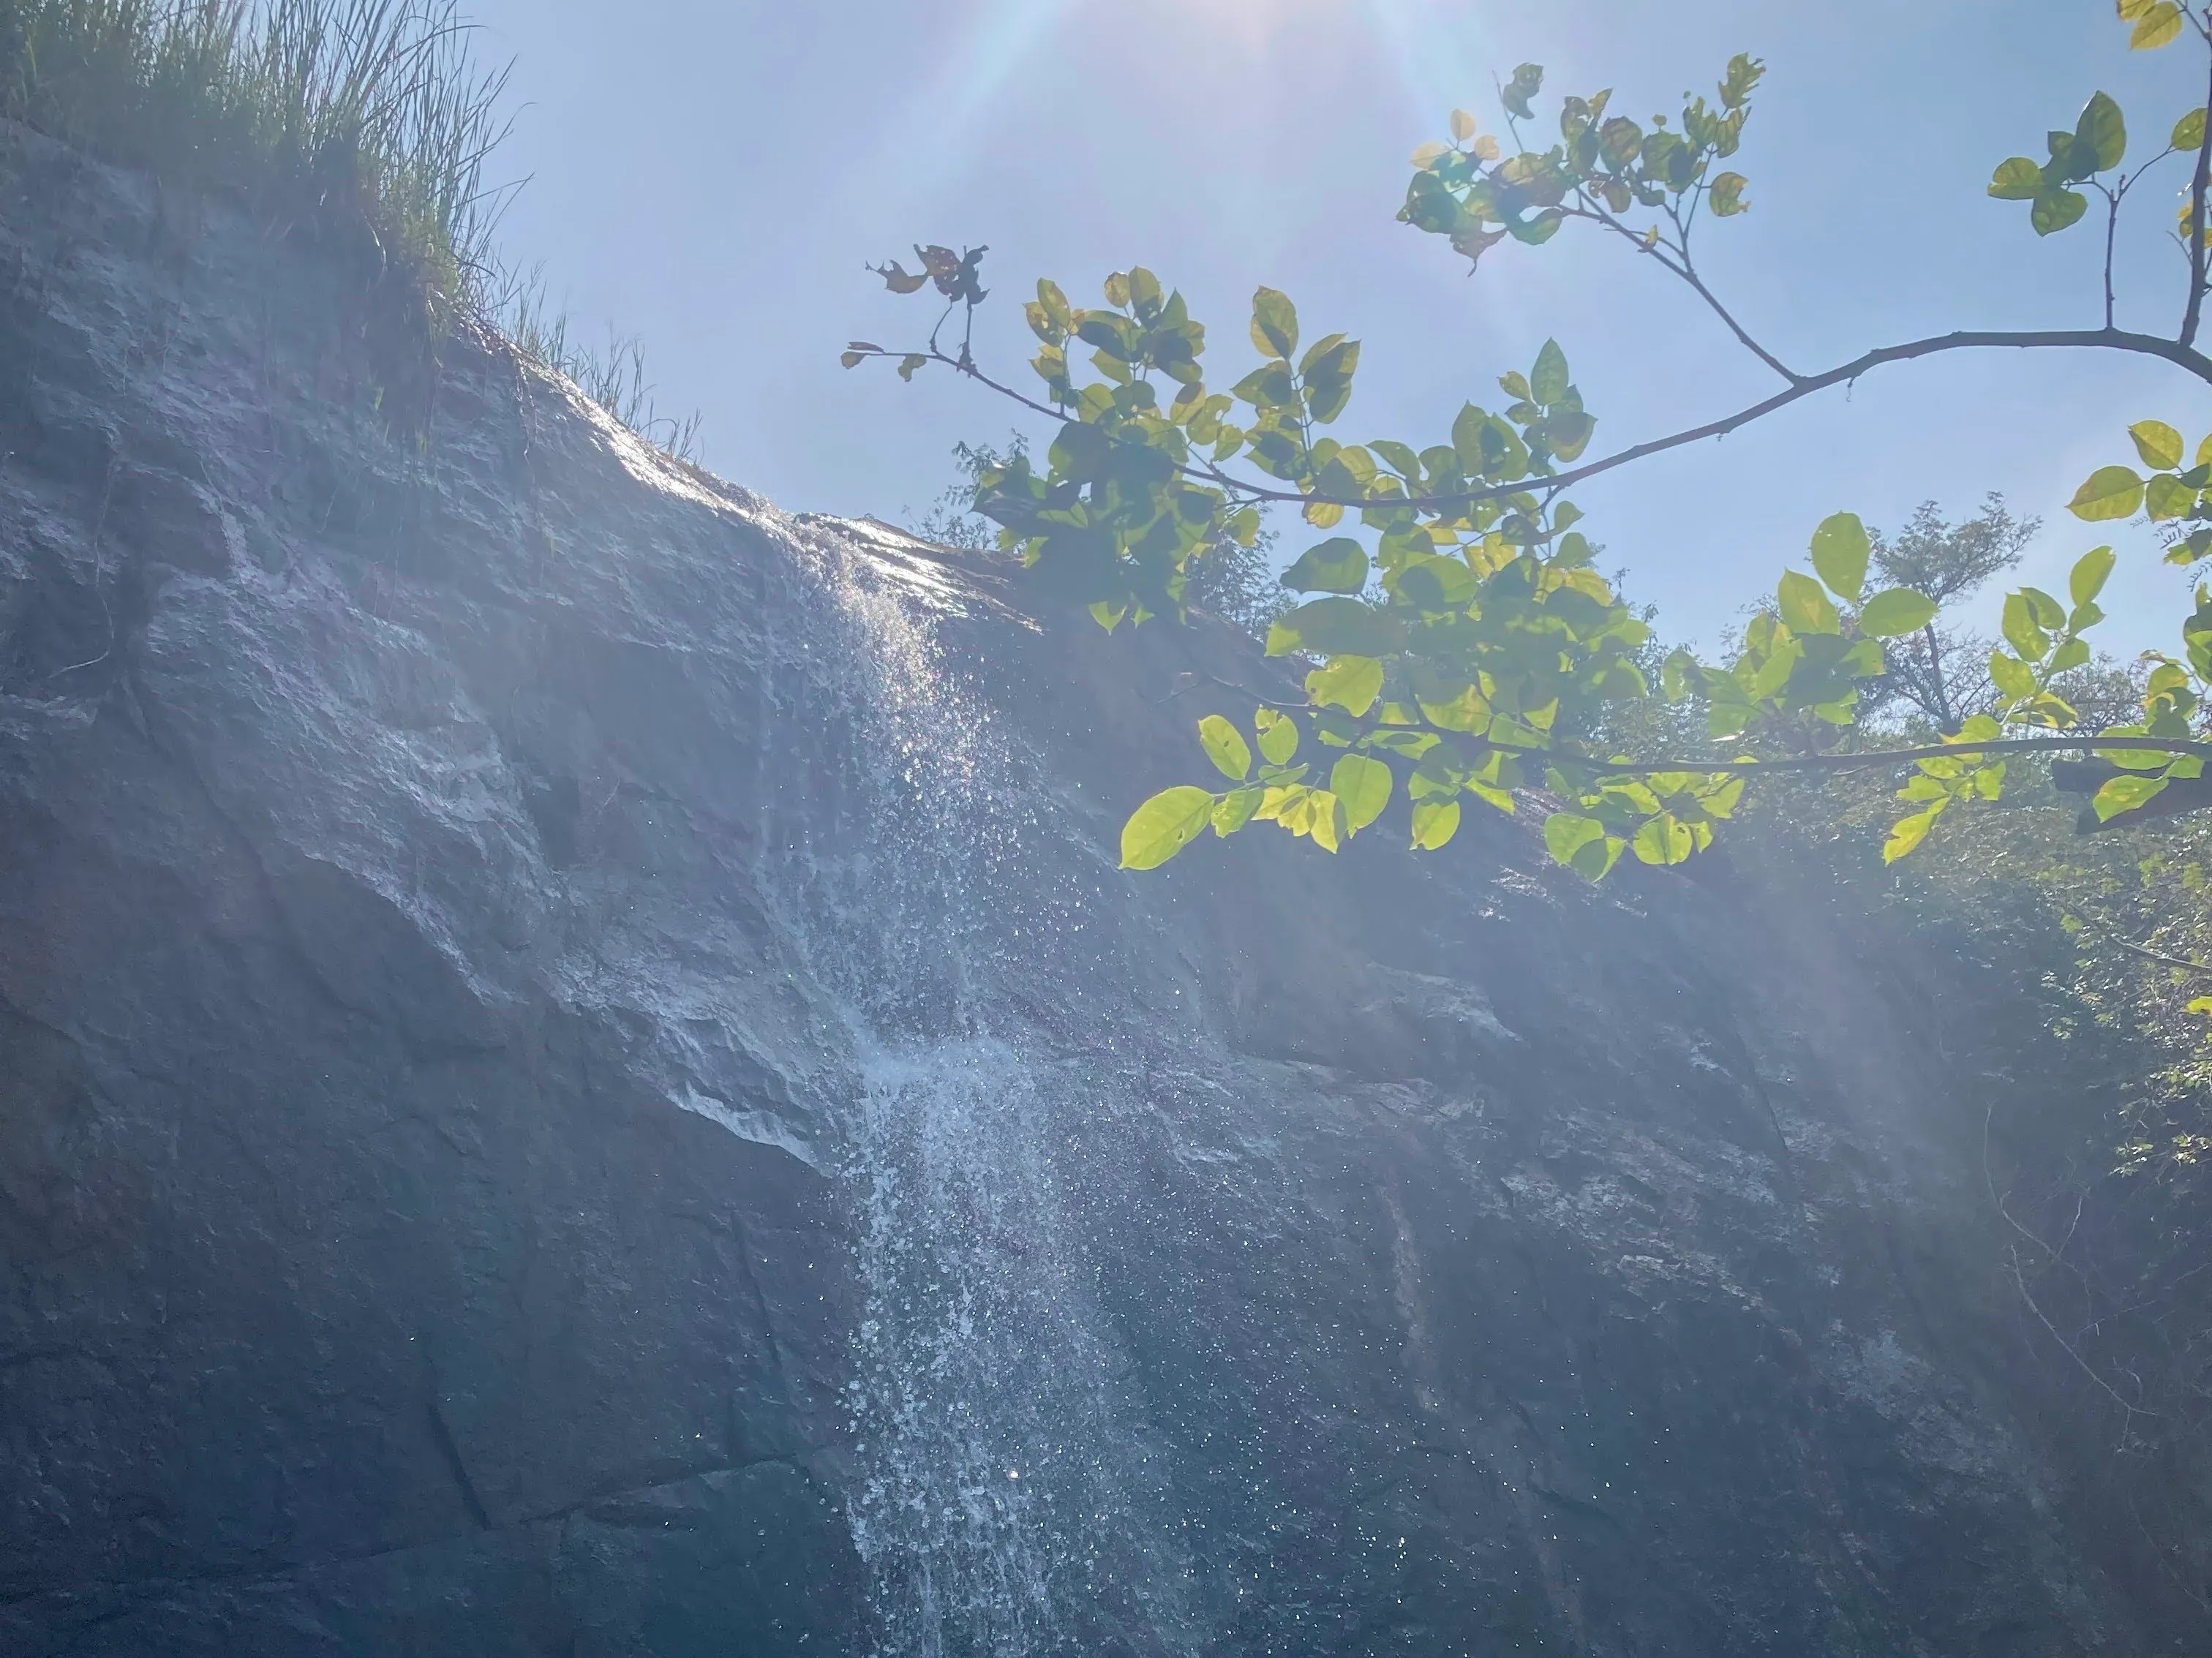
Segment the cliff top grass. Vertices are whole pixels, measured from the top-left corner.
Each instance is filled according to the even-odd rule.
[[[495,110],[505,75],[477,67],[453,0],[0,0],[0,112],[103,159],[146,171],[177,188],[237,194],[272,219],[362,228],[373,240],[384,270],[410,275],[433,308],[446,314],[482,294],[488,280],[494,195],[482,183],[485,159],[504,132]]]
[[[434,335],[468,312],[496,326],[519,351],[568,377],[610,414],[678,459],[696,462],[697,418],[669,420],[654,407],[637,341],[611,333],[604,353],[582,343],[544,298],[542,282],[504,275],[492,251],[492,232],[504,191],[484,183],[485,161],[507,130],[496,112],[507,75],[477,64],[457,0],[0,0],[0,113],[102,159],[147,172],[179,190],[236,195],[275,223],[333,230],[373,244],[378,271],[414,298]]]

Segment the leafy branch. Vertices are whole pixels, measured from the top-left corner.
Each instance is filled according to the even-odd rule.
[[[1539,779],[1562,804],[1545,823],[1553,855],[1595,879],[1629,849],[1646,863],[1677,863],[1705,847],[1758,771],[1911,766],[1886,856],[1908,853],[1953,805],[2001,796],[2008,756],[2094,750],[2106,768],[2092,801],[2100,823],[2142,811],[2174,780],[2200,781],[2212,750],[2199,736],[2212,677],[2212,593],[2184,625],[2185,658],[2155,659],[2136,725],[2091,731],[2058,688],[2084,662],[2114,553],[2099,547],[2075,563],[2066,601],[2030,587],[2011,595],[1989,672],[1997,701],[1938,746],[1844,748],[1868,686],[1886,676],[1885,640],[1929,635],[1937,601],[1911,586],[1869,587],[1869,537],[1854,514],[1832,513],[1811,538],[1812,574],[1787,572],[1731,663],[1710,666],[1677,652],[1654,683],[1641,659],[1650,630],[1597,574],[1567,490],[1582,481],[1738,428],[1886,365],[1969,349],[2100,349],[2156,357],[2212,386],[2212,360],[2194,345],[2206,282],[2208,137],[2204,108],[2183,115],[2158,153],[2126,172],[2127,123],[2113,99],[2098,93],[2039,163],[2016,156],[1996,167],[1988,194],[2027,202],[2038,234],[2057,234],[2085,216],[2089,189],[2106,200],[2103,325],[2087,329],[1954,331],[1875,349],[1820,373],[1799,374],[1756,338],[1698,271],[1695,227],[1747,211],[1747,179],[1733,169],[1764,66],[1738,55],[1711,95],[1639,123],[1614,110],[1610,90],[1561,100],[1556,142],[1540,150],[1526,139],[1543,70],[1524,64],[1499,88],[1504,138],[1454,110],[1450,143],[1422,146],[1398,217],[1479,264],[1504,240],[1537,247],[1575,222],[1656,260],[1785,385],[1736,412],[1584,460],[1595,426],[1555,341],[1528,368],[1499,376],[1504,409],[1463,405],[1443,440],[1345,442],[1327,433],[1348,404],[1361,347],[1340,333],[1306,346],[1289,298],[1259,288],[1247,331],[1261,363],[1224,392],[1205,381],[1206,329],[1142,266],[1108,277],[1103,307],[1078,307],[1049,280],[1026,307],[1042,394],[1023,392],[978,365],[971,348],[982,249],[916,248],[921,269],[877,268],[896,292],[934,287],[946,304],[924,348],[902,352],[855,340],[843,362],[894,358],[902,376],[942,365],[1058,425],[1042,470],[1023,454],[978,477],[974,508],[1000,525],[1000,544],[1109,628],[1180,612],[1194,562],[1256,537],[1262,508],[1291,505],[1328,537],[1291,563],[1282,583],[1306,598],[1273,627],[1267,652],[1305,667],[1303,705],[1261,698],[1249,732],[1216,714],[1200,722],[1201,747],[1230,786],[1169,788],[1140,807],[1123,832],[1124,863],[1150,868],[1210,828],[1219,836],[1269,820],[1333,850],[1404,794],[1416,848],[1448,843],[1468,797],[1504,812]],[[2118,328],[2112,251],[2130,191],[2164,161],[2193,153],[2197,174],[2180,217],[2191,287],[2175,337]],[[2212,551],[2212,436],[2185,465],[2180,434],[2152,420],[2130,428],[2148,477],[2124,465],[2100,468],[2070,503],[2089,522],[2149,513],[2185,564]],[[1575,738],[1608,702],[1698,703],[1713,738],[1738,757],[1691,762],[1583,753]],[[2163,47],[2191,28],[2212,58],[2212,15],[2172,0],[2117,0],[2136,49]]]

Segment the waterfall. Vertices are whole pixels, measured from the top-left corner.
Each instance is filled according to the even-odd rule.
[[[785,647],[772,727],[803,733],[803,750],[767,732],[763,750],[810,769],[779,778],[768,844],[784,918],[848,1012],[864,1084],[844,1160],[861,1218],[858,1265],[864,1293],[849,1400],[860,1473],[850,1499],[851,1526],[870,1576],[879,1658],[1001,1658],[1113,1649],[1164,1655],[1190,1650],[1188,1581],[1166,1482],[1126,1399],[1130,1366],[1096,1293],[1097,1258],[1085,1240],[1127,1184],[1073,1128],[1142,1105],[1125,1068],[1077,1050],[1048,1024],[1054,987],[1113,969],[1086,931],[1081,886],[1098,860],[1064,843],[1024,780],[1036,773],[941,648],[938,632],[968,599],[901,540],[861,553],[842,535],[805,543],[803,622]]]

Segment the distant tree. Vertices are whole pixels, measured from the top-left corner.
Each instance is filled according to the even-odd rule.
[[[1887,586],[1917,590],[1940,607],[1921,632],[1896,640],[1886,649],[1887,673],[1868,689],[1863,718],[1870,718],[1900,699],[1945,737],[1957,734],[1967,717],[1985,712],[1996,694],[1987,670],[1991,641],[1948,620],[1942,612],[2019,562],[2022,551],[2042,526],[2037,519],[2014,519],[2001,494],[1990,493],[1978,513],[1955,525],[1945,522],[1935,501],[1923,501],[1893,538],[1871,530],[1872,567]]]

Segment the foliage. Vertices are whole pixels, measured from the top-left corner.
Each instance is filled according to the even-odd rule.
[[[1206,380],[1206,333],[1179,294],[1140,265],[1107,278],[1101,306],[1078,307],[1049,279],[1026,306],[1041,391],[1024,392],[985,372],[970,347],[984,248],[917,247],[921,269],[877,268],[896,292],[933,291],[945,307],[927,343],[903,352],[856,340],[842,361],[950,367],[1058,424],[1041,465],[1026,453],[978,474],[973,504],[1043,584],[1085,604],[1105,627],[1183,613],[1194,571],[1220,547],[1253,545],[1267,507],[1291,507],[1324,536],[1281,579],[1304,598],[1271,627],[1266,648],[1306,668],[1303,701],[1257,708],[1243,766],[1218,741],[1201,744],[1220,777],[1157,794],[1129,820],[1124,862],[1151,868],[1198,837],[1269,821],[1333,851],[1399,802],[1414,848],[1449,843],[1468,802],[1510,813],[1535,784],[1553,799],[1544,835],[1555,859],[1596,879],[1630,852],[1644,863],[1678,864],[1711,844],[1754,774],[1908,765],[1884,856],[1909,853],[1954,806],[1998,799],[2016,756],[2069,748],[2100,756],[2097,819],[2123,818],[2203,774],[2202,706],[2212,683],[2212,588],[2184,625],[2184,655],[2155,661],[2126,720],[2093,727],[2063,694],[2094,661],[2087,637],[2116,555],[2100,546],[2077,559],[2065,599],[2030,587],[2010,595],[1975,708],[1955,706],[1933,627],[1942,598],[2004,567],[2021,526],[1988,516],[1958,530],[1929,520],[1882,549],[1850,512],[1826,517],[1725,664],[1670,652],[1653,670],[1649,626],[1598,573],[1568,489],[1580,480],[1738,427],[1887,364],[1970,348],[2100,349],[2157,356],[2211,384],[2212,361],[2194,346],[2204,292],[2212,141],[2202,110],[2184,114],[2159,152],[2130,173],[2124,113],[2101,92],[2049,144],[2050,160],[2002,163],[1989,194],[2029,203],[2035,232],[2051,235],[2086,216],[2087,190],[2106,201],[2106,325],[2099,330],[1954,333],[1880,348],[1816,374],[1798,373],[1753,337],[1706,285],[1695,261],[1698,231],[1750,207],[1746,177],[1735,170],[1763,65],[1739,55],[1711,93],[1638,123],[1602,91],[1559,100],[1553,138],[1532,138],[1544,73],[1524,64],[1502,88],[1503,135],[1455,110],[1449,139],[1419,149],[1399,218],[1478,263],[1507,240],[1534,248],[1573,223],[1635,252],[1682,282],[1784,386],[1747,410],[1587,460],[1596,425],[1557,342],[1498,380],[1499,407],[1468,403],[1430,441],[1335,437],[1359,367],[1359,342],[1334,331],[1310,343],[1288,296],[1260,288],[1246,331],[1258,362],[1221,391]],[[2171,339],[2112,325],[2112,232],[2128,191],[2169,157],[2194,151],[2179,230],[2190,273],[2181,325]],[[2130,432],[2148,477],[2121,465],[2100,468],[2071,503],[2087,522],[2149,514],[2177,527],[2172,558],[2188,563],[2212,550],[2212,437],[2190,452],[2173,428],[2146,420]],[[1610,709],[1696,701],[1710,745],[1696,755],[1608,749],[1597,736],[1632,727]],[[1936,739],[1914,747],[1870,746],[1869,718],[1911,679],[1914,649],[1931,653]],[[2188,32],[2212,49],[2212,21],[2193,6],[2119,0],[2136,48],[2155,49]]]
[[[484,160],[503,133],[493,111],[505,76],[475,69],[452,0],[0,0],[0,112],[120,164],[145,168],[179,188],[241,192],[266,214],[362,229],[379,263],[401,267],[432,304],[448,309],[471,294],[485,269],[494,201],[481,182]]]
[[[1258,641],[1264,640],[1274,622],[1291,605],[1271,568],[1275,533],[1263,526],[1249,546],[1228,542],[1187,568],[1184,598],[1188,607],[1214,616]],[[1011,434],[1005,450],[960,441],[952,450],[955,469],[963,480],[945,489],[913,526],[916,534],[938,544],[981,553],[998,547],[998,525],[975,510],[976,483],[986,473],[1002,474],[1019,458],[1027,462],[1026,438],[1018,431]]]

